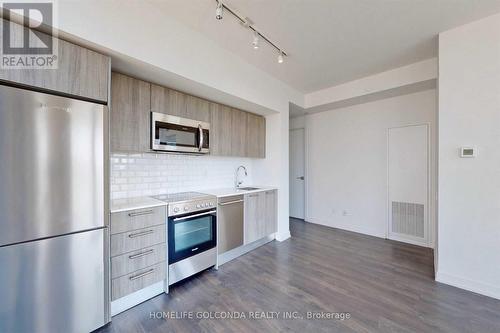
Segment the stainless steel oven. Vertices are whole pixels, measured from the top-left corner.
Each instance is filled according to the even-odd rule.
[[[155,198],[168,203],[168,219],[167,223],[168,237],[168,261],[169,265],[168,274],[168,284],[170,285],[182,280],[192,275],[217,265],[217,197],[195,192],[184,192],[154,196]]]
[[[169,264],[173,264],[182,260],[193,256],[197,254],[216,247],[216,209],[210,209],[192,214],[187,214],[168,218],[168,232],[169,238],[168,242],[169,250]]]
[[[151,149],[158,151],[201,154],[208,154],[210,151],[210,124],[205,122],[154,112],[151,113]]]

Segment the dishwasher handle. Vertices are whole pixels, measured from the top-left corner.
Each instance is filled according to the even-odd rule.
[[[219,206],[223,206],[239,203],[244,202],[244,200],[242,199],[238,200],[232,201],[221,203],[219,203]]]

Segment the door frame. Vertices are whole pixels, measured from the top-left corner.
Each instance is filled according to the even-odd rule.
[[[387,204],[386,211],[387,216],[386,231],[386,239],[390,239],[415,245],[433,248],[434,226],[434,217],[431,213],[432,177],[432,161],[433,159],[431,155],[432,152],[431,147],[431,122],[422,122],[418,123],[410,124],[399,126],[388,127],[386,135],[386,173],[387,177],[386,192],[386,200]],[[391,234],[391,228],[390,217],[391,209],[389,189],[389,133],[391,129],[397,129],[411,127],[416,127],[419,126],[426,126],[427,148],[427,191],[425,215],[426,219],[425,220],[424,232],[425,240],[423,241],[399,237]]]
[[[306,223],[309,218],[308,209],[308,189],[309,173],[309,169],[308,146],[308,133],[307,126],[302,127],[294,128],[293,129],[289,128],[289,138],[292,131],[303,130],[304,148],[304,178],[305,176],[304,183],[304,220]],[[290,183],[289,185],[289,194],[290,192]],[[306,123],[306,119],[304,116],[304,120]],[[290,163],[290,155],[288,159]]]

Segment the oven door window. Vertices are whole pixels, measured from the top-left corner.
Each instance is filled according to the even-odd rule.
[[[216,219],[214,215],[206,215],[202,216],[178,220],[176,222],[176,218],[169,218],[169,264],[173,263],[209,249],[215,247],[216,243]]]
[[[171,146],[187,147],[194,148],[198,148],[199,138],[199,129],[195,127],[192,127],[168,123],[161,122],[157,121],[155,124],[155,140],[157,144]]]

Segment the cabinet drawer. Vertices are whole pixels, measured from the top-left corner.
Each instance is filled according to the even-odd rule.
[[[141,209],[120,212],[111,214],[111,234],[115,234],[138,229],[145,228],[166,223],[166,218],[165,205],[156,207]]]
[[[116,278],[124,275],[144,268],[158,263],[164,261],[166,257],[166,248],[165,244],[159,244],[154,246],[145,248],[114,257],[111,260],[111,277]]]
[[[161,262],[161,263],[151,266],[145,268],[112,280],[112,299],[113,301],[134,292],[149,286],[157,282],[164,280],[165,276],[165,262]]]
[[[165,224],[147,228],[135,230],[118,234],[111,235],[111,257],[138,250],[158,244],[162,243],[164,244],[166,240],[166,233]]]

